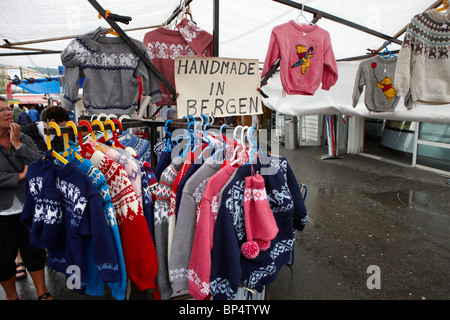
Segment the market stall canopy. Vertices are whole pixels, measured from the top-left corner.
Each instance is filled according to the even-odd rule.
[[[0,31],[1,39],[6,39],[15,49],[0,49],[0,53],[17,53],[27,51],[31,55],[0,56],[1,64],[35,67],[56,67],[61,65],[60,54],[34,54],[36,50],[62,51],[73,38],[102,26],[110,27],[104,19],[98,19],[98,13],[88,1],[58,0],[35,1],[17,0],[3,2],[0,14]],[[220,47],[219,56],[224,57],[257,59],[262,63],[265,57],[272,28],[299,16],[299,10],[276,1],[266,0],[250,0],[244,1],[228,0],[220,1],[219,40]],[[412,16],[425,10],[437,1],[410,0],[406,1],[376,2],[365,0],[343,0],[337,1],[307,0],[300,3],[389,36],[393,36],[408,24]],[[179,5],[181,0],[99,0],[98,2],[105,10],[132,17],[131,21],[128,25],[120,24],[129,36],[142,41],[145,33],[153,27],[162,25]],[[322,19],[317,23],[330,33],[335,54],[337,59],[342,59],[366,54],[368,49],[376,49],[382,46],[384,40],[372,35],[328,19]],[[204,30],[213,33],[213,0],[193,0],[190,5],[193,20]],[[311,20],[313,15],[305,11],[306,18]],[[395,50],[399,45],[392,45],[391,50]]]

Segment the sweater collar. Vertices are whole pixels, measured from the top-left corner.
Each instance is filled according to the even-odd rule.
[[[302,32],[307,33],[315,31],[318,27],[318,25],[316,24],[311,25],[307,24],[299,24],[293,20],[289,20],[290,24],[296,29]]]
[[[448,16],[439,12],[435,9],[433,9],[426,12],[426,14],[432,19],[438,22],[440,22],[450,24],[450,20]]]

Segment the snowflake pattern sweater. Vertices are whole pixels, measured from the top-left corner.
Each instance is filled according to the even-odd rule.
[[[313,95],[322,82],[322,90],[328,90],[336,83],[338,76],[338,71],[329,33],[316,24],[312,25],[300,25],[292,20],[288,22],[273,28],[262,72],[263,78],[266,74],[279,58],[281,58],[280,67],[280,75],[283,88],[287,94]]]
[[[155,288],[155,280],[158,269],[158,262],[155,248],[142,208],[125,171],[122,166],[111,160],[99,151],[95,151],[90,157],[91,163],[101,171],[106,179],[114,208],[121,238],[124,257],[127,274],[130,279],[137,287],[140,290]]]
[[[117,299],[122,301],[125,297],[125,293],[127,285],[127,280],[122,248],[119,231],[116,221],[114,208],[108,188],[106,179],[102,173],[87,159],[81,161],[76,158],[73,154],[69,154],[67,159],[78,165],[79,168],[86,174],[87,174],[93,184],[97,189],[101,197],[104,209],[105,217],[111,232],[111,236],[113,240],[118,261],[119,280],[114,283],[108,283],[112,294]],[[87,246],[88,256],[88,282],[87,284],[86,293],[95,296],[104,296],[104,283],[101,279],[99,270],[93,262],[93,254],[92,241],[89,241]]]
[[[83,99],[84,107],[92,114],[104,113],[125,114],[130,114],[134,112],[138,102],[139,94],[138,77],[142,77],[144,95],[151,96],[151,101],[154,103],[160,100],[160,93],[159,80],[140,58],[121,37],[108,37],[104,36],[106,29],[101,27],[93,31],[75,38],[61,53],[61,62],[65,66],[64,79],[65,87],[62,103],[63,107],[72,110],[78,100],[79,80],[85,78],[83,85]],[[141,41],[131,39],[141,51],[142,53],[147,54],[145,47]]]
[[[80,269],[80,287],[75,289],[80,294],[85,293],[87,281],[87,256],[86,247],[88,239],[92,240],[93,257],[100,274],[101,280],[106,283],[113,283],[119,281],[119,276],[117,256],[110,229],[104,213],[101,197],[87,175],[72,162],[61,166],[54,163],[54,159],[50,152],[46,152],[46,158],[37,160],[29,165],[26,175],[26,197],[22,214],[22,222],[30,231],[30,241],[36,246],[47,249],[49,267],[56,271],[64,273],[68,277],[72,275],[69,266],[77,265]]]
[[[245,165],[238,168],[233,179],[223,191],[223,199],[220,206],[214,231],[214,238],[212,252],[212,258],[210,292],[215,300],[231,300],[235,298],[238,287],[241,281],[247,287],[262,291],[264,285],[268,285],[275,280],[276,276],[282,267],[289,259],[294,243],[294,228],[302,231],[307,221],[307,214],[297,181],[286,159],[272,156],[269,164],[262,167],[258,165],[253,165],[255,172],[261,170],[261,174],[264,178],[268,201],[276,221],[279,230],[277,236],[271,242],[270,248],[265,251],[261,251],[255,259],[247,259],[241,254],[240,247],[246,240],[244,209],[245,178],[252,174],[251,165]],[[263,174],[263,167],[275,169],[276,174]]]
[[[181,56],[212,56],[213,50],[212,35],[198,27],[195,23],[184,18],[177,26],[177,30],[172,30],[160,27],[145,34],[143,42],[153,63],[164,75],[171,84],[175,87],[174,58]],[[161,101],[156,105],[168,105],[174,96],[165,85],[160,84],[161,88]],[[173,104],[176,105],[176,100]]]

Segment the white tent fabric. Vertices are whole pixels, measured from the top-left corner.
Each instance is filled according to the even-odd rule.
[[[21,0],[3,1],[0,13],[0,37],[12,43],[61,37],[68,37],[67,39],[23,44],[18,47],[52,50],[63,50],[76,35],[83,34],[101,26],[109,27],[106,21],[98,18],[98,13],[87,0],[41,0],[37,1]],[[263,64],[273,27],[299,17],[299,10],[272,0],[249,0],[245,1],[227,0],[220,1],[219,56],[232,58],[257,59]],[[305,0],[300,3],[391,36],[407,26],[414,15],[424,11],[437,1],[431,0],[395,0],[388,3],[365,0]],[[373,113],[369,114],[361,104],[354,110],[349,103],[354,80],[355,62],[341,63],[338,84],[329,92],[318,92],[312,97],[276,97],[281,85],[276,74],[265,88],[271,96],[267,104],[270,108],[289,114],[315,114],[338,113],[374,117]],[[147,27],[162,25],[180,4],[180,0],[97,0],[104,9],[115,13],[133,17],[129,25],[119,24],[131,38],[142,40],[146,32],[153,30]],[[336,60],[367,54],[367,49],[376,49],[381,48],[385,40],[327,19],[321,19],[317,23],[330,33]],[[421,121],[450,123],[450,109],[446,106],[420,106],[412,110],[402,110],[402,100],[394,113],[375,114],[377,118],[397,118]],[[0,56],[0,64],[35,67],[56,67],[61,65],[60,54],[46,54],[42,55],[10,56]],[[213,34],[213,0],[193,0],[190,6],[193,18],[197,25],[207,31]],[[24,49],[8,49],[0,48],[0,53],[24,52]],[[399,49],[399,44],[391,44],[389,50]],[[304,11],[305,18],[311,21],[312,15]],[[339,91],[340,86],[346,90]],[[141,29],[133,31],[128,29]]]

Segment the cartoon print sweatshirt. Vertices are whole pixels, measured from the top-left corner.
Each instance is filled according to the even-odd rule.
[[[397,91],[393,85],[397,58],[385,58],[380,56],[376,56],[360,63],[356,74],[352,99],[352,106],[355,108],[365,87],[365,93],[364,102],[366,107],[369,111],[380,112],[391,112],[395,110],[399,100],[399,96],[397,95]]]
[[[322,90],[328,90],[336,83],[338,76],[338,71],[329,33],[317,25],[299,24],[292,20],[281,25],[274,27],[272,31],[261,77],[264,77],[277,60],[281,57],[280,66],[280,77],[283,88],[286,93],[292,95],[296,94],[301,95],[313,95],[322,82]]]

